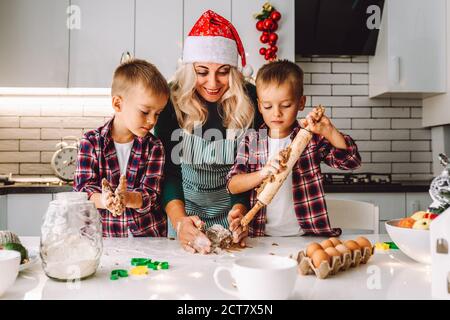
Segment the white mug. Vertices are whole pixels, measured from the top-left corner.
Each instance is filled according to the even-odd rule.
[[[1,297],[5,291],[14,283],[18,275],[21,258],[21,256],[19,252],[11,250],[0,250],[0,295]]]
[[[282,257],[271,255],[260,255],[244,257],[235,260],[231,268],[221,266],[216,269],[213,276],[216,284],[221,290],[229,294],[243,299],[256,300],[276,300],[287,299],[292,294],[297,278],[297,261],[286,257]],[[219,282],[219,275],[222,271],[226,271],[230,272],[236,283],[237,289],[227,289]]]

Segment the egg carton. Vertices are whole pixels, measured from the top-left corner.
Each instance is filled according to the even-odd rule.
[[[298,266],[298,270],[300,274],[305,275],[309,275],[314,274],[320,279],[324,279],[331,275],[334,275],[341,271],[345,271],[352,267],[357,267],[361,264],[366,264],[370,258],[373,254],[374,248],[369,248],[365,247],[362,251],[359,249],[355,250],[351,253],[345,253],[342,257],[336,256],[331,257],[331,266],[328,261],[322,261],[320,265],[316,268],[313,264],[312,259],[306,256],[306,252],[302,250],[298,254],[297,258]]]

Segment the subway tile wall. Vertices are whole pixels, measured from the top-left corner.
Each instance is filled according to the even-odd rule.
[[[56,145],[63,137],[70,136],[80,137],[86,131],[100,126],[113,115],[109,97],[75,96],[0,96],[0,174],[11,174],[23,176],[49,176],[53,174],[50,164]]]
[[[305,94],[307,98],[307,108],[299,116],[305,115],[313,106],[320,104],[326,107],[326,113],[341,131],[350,135],[356,140],[363,159],[363,166],[355,172],[391,173],[395,180],[427,180],[432,178],[431,131],[421,127],[422,101],[418,99],[395,99],[391,98],[375,99],[368,99],[368,56],[337,58],[311,58],[297,57],[297,62],[305,72]],[[101,126],[113,114],[109,97],[75,96],[0,96],[0,174],[12,173],[23,176],[45,176],[52,175],[50,160],[55,150],[55,146],[63,136],[81,136],[84,131]],[[337,171],[324,165],[323,172],[333,172]]]
[[[432,170],[431,133],[430,129],[422,128],[422,99],[396,99],[392,98],[368,99],[368,57],[364,56],[357,57],[324,58],[315,58],[297,57],[297,62],[305,72],[305,94],[307,98],[307,107],[299,116],[305,115],[312,107],[321,104],[326,107],[326,113],[341,131],[350,135],[355,139],[359,148],[363,162],[362,167],[354,172],[391,173],[394,180],[428,180],[432,178]],[[323,165],[322,172],[341,172]]]

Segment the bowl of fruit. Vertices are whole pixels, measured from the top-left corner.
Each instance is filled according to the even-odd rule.
[[[406,218],[390,220],[385,223],[387,232],[392,240],[398,247],[401,251],[412,259],[422,263],[429,264],[431,263],[431,256],[429,227],[432,220],[438,216],[433,213],[422,211],[418,211],[411,216]]]

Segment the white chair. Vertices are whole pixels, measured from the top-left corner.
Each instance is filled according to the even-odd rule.
[[[379,207],[371,203],[351,200],[333,199],[327,199],[326,200],[330,223],[333,228],[338,227],[344,230],[357,230],[370,231],[375,234],[379,233]]]

